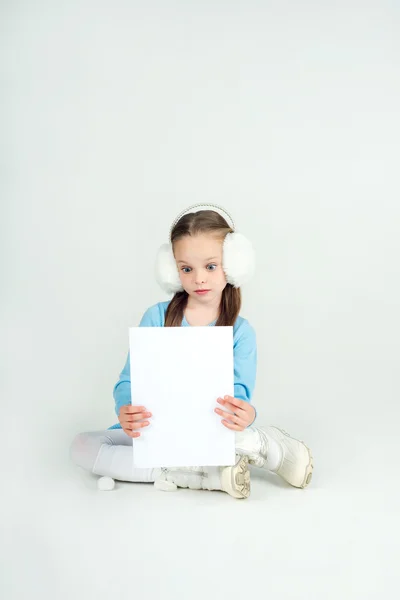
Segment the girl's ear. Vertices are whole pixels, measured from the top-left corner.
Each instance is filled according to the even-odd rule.
[[[171,243],[161,246],[157,252],[155,268],[155,276],[158,283],[163,290],[169,294],[174,294],[177,292],[183,291],[183,288],[179,278],[178,268],[175,259]]]

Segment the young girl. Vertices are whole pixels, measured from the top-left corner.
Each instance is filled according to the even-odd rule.
[[[157,256],[156,277],[164,291],[174,294],[172,300],[159,303],[149,308],[143,316],[140,325],[148,327],[205,326],[233,326],[234,378],[234,397],[217,398],[215,411],[221,418],[221,425],[236,432],[237,463],[231,467],[189,467],[169,469],[137,469],[133,467],[132,439],[140,436],[150,424],[152,415],[145,407],[131,403],[130,368],[130,354],[114,388],[115,410],[120,422],[105,431],[81,433],[74,438],[70,451],[71,459],[79,466],[103,477],[112,478],[110,490],[114,479],[135,482],[154,482],[159,489],[172,490],[178,487],[224,491],[236,498],[247,498],[250,492],[249,463],[276,473],[293,486],[303,488],[311,481],[313,461],[310,451],[303,442],[293,439],[285,432],[275,427],[261,428],[252,427],[257,413],[251,403],[256,377],[257,355],[255,332],[247,320],[239,316],[241,305],[240,285],[250,277],[255,266],[251,245],[242,234],[236,232],[232,219],[223,209],[214,205],[195,205],[180,214],[170,229],[170,243],[161,247]],[[231,220],[230,225],[221,213]]]

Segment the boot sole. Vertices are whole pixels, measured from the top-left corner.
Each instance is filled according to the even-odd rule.
[[[309,459],[308,465],[306,466],[303,481],[299,486],[294,486],[303,489],[309,485],[312,479],[313,473],[314,464],[314,460],[309,447],[302,441],[295,438],[289,434],[285,431],[277,427],[273,427],[276,429],[282,434],[287,437],[289,437],[300,443],[304,445],[307,450]]]
[[[312,479],[313,473],[314,464],[313,463],[313,457],[309,448],[304,444],[308,452],[309,458],[309,462],[305,470],[305,472],[304,479],[300,488],[303,489],[309,485]]]
[[[247,456],[242,456],[236,464],[235,466],[229,468],[230,470],[230,477],[228,481],[229,489],[224,490],[237,499],[244,499],[249,497],[251,491],[250,472],[248,467],[249,461]]]

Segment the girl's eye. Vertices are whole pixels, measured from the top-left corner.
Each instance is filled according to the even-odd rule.
[[[205,268],[210,271],[214,271],[217,267],[217,265],[215,264],[210,264]],[[192,268],[190,267],[182,267],[181,270],[185,273],[190,273],[192,270]]]

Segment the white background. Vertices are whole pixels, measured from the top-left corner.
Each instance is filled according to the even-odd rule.
[[[274,598],[379,598],[394,584],[394,566],[398,564],[399,380],[399,267],[400,5],[393,0],[283,1],[57,1],[1,2],[1,357],[2,468],[8,502],[2,516],[3,573],[0,579],[6,599],[56,595],[61,598],[134,596],[252,598],[257,591]],[[188,204],[205,201],[220,203],[231,211],[239,229],[253,240],[258,260],[257,277],[243,289],[243,312],[258,332],[259,370],[255,397],[260,424],[275,423],[306,440],[313,450],[316,464],[313,486],[301,493],[268,476],[255,480],[251,500],[241,503],[219,494],[182,491],[175,495],[156,494],[152,487],[123,485],[112,494],[98,494],[88,474],[79,479],[68,461],[68,447],[76,432],[103,429],[116,422],[111,391],[126,358],[129,326],[136,325],[149,305],[165,299],[152,277],[156,247],[166,241],[171,220]]]

